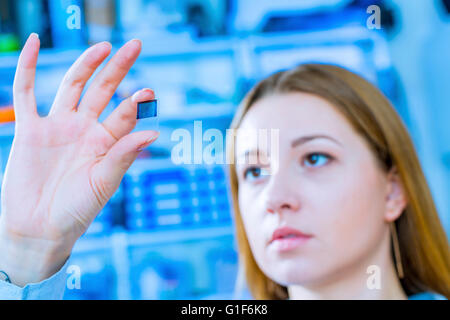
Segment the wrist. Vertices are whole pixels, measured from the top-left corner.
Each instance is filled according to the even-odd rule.
[[[37,283],[48,278],[60,270],[70,255],[70,251],[51,241],[39,239],[33,239],[20,237],[8,234],[0,229],[0,270],[6,273],[13,284],[22,287],[31,283]]]

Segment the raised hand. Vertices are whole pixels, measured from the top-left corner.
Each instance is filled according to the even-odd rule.
[[[108,104],[119,84],[128,72],[140,53],[141,41],[133,40],[125,44],[96,76],[80,101],[81,94],[89,78],[110,53],[111,45],[105,42],[94,45],[84,52],[69,69],[61,83],[48,116],[40,117],[37,113],[34,92],[35,73],[40,43],[37,34],[32,34],[27,41],[19,57],[14,83],[14,108],[16,116],[15,135],[5,173],[1,193],[0,238],[0,269],[8,273],[12,282],[20,286],[45,279],[57,271],[68,258],[75,242],[84,232],[118,187],[126,171],[142,149],[152,143],[160,134],[155,131],[145,131],[130,133],[136,124],[136,110],[137,102],[155,98],[151,89],[140,90],[121,103],[101,124],[97,118]]]

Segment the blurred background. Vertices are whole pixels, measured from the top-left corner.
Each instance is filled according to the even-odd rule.
[[[159,100],[159,139],[143,152],[127,173],[119,189],[75,247],[71,262],[81,267],[81,289],[66,289],[65,299],[213,299],[247,298],[246,294],[233,295],[238,275],[236,247],[226,167],[222,165],[174,165],[169,154],[176,143],[170,139],[173,129],[184,128],[193,132],[194,121],[202,120],[202,129],[217,128],[225,133],[239,101],[255,82],[275,71],[305,62],[329,62],[349,68],[374,82],[390,98],[410,130],[447,234],[450,230],[450,13],[450,0],[378,0],[40,0],[0,0],[0,179],[6,164],[14,132],[14,114],[12,110],[12,85],[19,51],[30,33],[37,32],[42,40],[36,80],[36,94],[39,114],[46,115],[64,74],[75,60],[89,45],[106,40],[111,42],[115,50],[133,37],[143,40],[142,54],[119,88],[100,120],[108,115],[120,101],[142,87],[153,87]],[[379,9],[379,21],[375,16],[374,5]]]

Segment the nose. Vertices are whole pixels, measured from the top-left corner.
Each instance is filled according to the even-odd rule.
[[[290,212],[294,212],[298,211],[300,207],[298,201],[294,197],[286,195],[281,195],[277,196],[271,196],[271,197],[267,202],[266,211],[269,213],[277,213]]]
[[[271,181],[270,181],[266,191],[266,211],[269,213],[278,213],[280,214],[284,212],[297,212],[300,208],[300,197],[298,193],[299,186],[292,182],[295,182],[290,180],[289,175],[280,175],[280,169],[277,173],[270,177]]]

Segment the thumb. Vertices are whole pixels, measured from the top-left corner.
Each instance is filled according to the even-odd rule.
[[[148,146],[158,138],[160,132],[150,130],[131,133],[123,137],[113,145],[106,155],[95,167],[92,172],[93,178],[98,182],[102,182],[102,185],[112,187],[114,191],[119,185],[124,175],[128,169],[135,160],[142,149]]]

